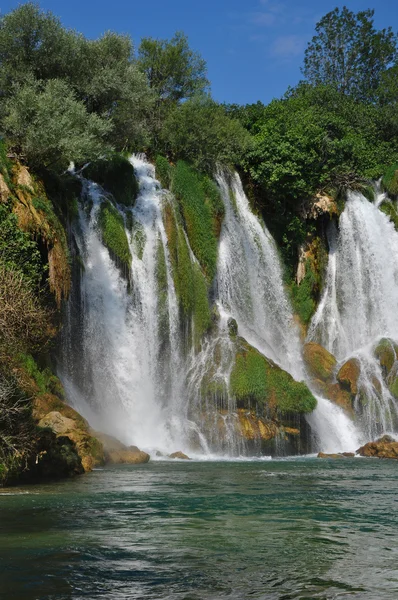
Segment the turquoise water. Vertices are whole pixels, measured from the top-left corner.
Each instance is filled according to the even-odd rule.
[[[68,482],[0,491],[0,597],[9,600],[98,598],[103,599],[272,599],[398,599],[398,548],[397,544],[398,462],[367,459],[324,460],[304,459],[252,462],[153,462],[146,465],[111,467]]]

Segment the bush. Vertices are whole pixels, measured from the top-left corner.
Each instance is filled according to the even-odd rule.
[[[51,326],[51,314],[49,310],[44,308],[35,292],[21,273],[11,270],[0,260],[0,343],[4,343],[10,348],[30,347],[39,348],[47,342],[54,332]]]
[[[382,180],[382,184],[385,190],[392,196],[398,196],[398,164],[393,164],[395,165],[390,166],[384,175]]]

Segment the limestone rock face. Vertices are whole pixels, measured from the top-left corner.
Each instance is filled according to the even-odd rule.
[[[104,464],[105,457],[102,443],[95,437],[90,432],[89,426],[86,420],[72,408],[67,405],[59,398],[51,394],[42,394],[34,399],[34,416],[38,422],[39,427],[49,429],[59,437],[68,438],[79,456],[85,472],[91,471],[93,467]]]
[[[178,451],[169,455],[169,458],[176,459],[190,460],[190,459],[187,455],[180,451]]]
[[[105,462],[109,464],[140,464],[147,463],[150,459],[150,455],[135,446],[127,446],[125,445],[117,439],[101,432],[95,432],[91,432],[99,439],[103,446],[105,458]]]
[[[334,215],[338,216],[339,211],[335,200],[329,196],[319,193],[315,197],[314,202],[312,203],[310,212],[308,216],[311,218],[316,219],[323,215],[327,214],[331,216]]]
[[[337,374],[337,379],[340,384],[349,391],[351,395],[356,395],[358,391],[358,381],[360,374],[360,366],[359,362],[356,358],[352,358],[342,365]]]
[[[304,344],[303,356],[306,367],[310,376],[317,380],[324,382],[332,382],[334,372],[337,362],[334,356],[319,344],[312,342]]]
[[[347,452],[339,453],[327,453],[319,452],[317,456],[319,458],[326,459],[330,458],[331,459],[336,459],[349,458],[356,457],[354,453]]]
[[[387,458],[394,459],[398,459],[398,441],[390,436],[386,435],[373,442],[369,442],[357,450],[357,454],[368,457]]]
[[[63,415],[57,411],[52,411],[44,416],[38,423],[39,427],[45,428],[48,427],[53,430],[54,433],[59,434],[64,434],[71,430],[76,429],[76,421],[67,417]]]

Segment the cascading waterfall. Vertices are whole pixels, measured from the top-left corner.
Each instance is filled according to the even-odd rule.
[[[219,302],[225,312],[236,319],[241,333],[251,344],[290,373],[298,380],[306,380],[306,374],[302,359],[300,342],[298,329],[293,319],[292,312],[283,287],[282,271],[275,243],[267,229],[251,211],[239,177],[236,173],[232,178],[220,173],[217,178],[222,194],[226,211],[219,251],[218,278]],[[315,411],[307,419],[314,431],[317,448],[329,452],[358,448],[359,439],[355,426],[342,410],[326,399],[314,394],[317,398],[318,405]]]
[[[84,266],[77,294],[70,299],[69,320],[64,329],[60,373],[70,399],[95,426],[117,436],[124,442],[138,444],[141,448],[166,450],[183,448],[190,433],[197,428],[187,417],[187,406],[184,400],[184,359],[182,354],[179,333],[180,327],[177,301],[172,278],[166,235],[162,218],[162,204],[163,194],[154,176],[154,168],[143,157],[133,157],[132,161],[140,184],[140,192],[132,213],[134,235],[126,229],[132,256],[132,265],[130,274],[131,290],[103,244],[99,233],[97,219],[104,193],[100,187],[90,182],[85,182],[88,201],[80,210],[79,223],[73,233]],[[157,272],[159,261],[163,261],[167,289],[163,290],[164,302],[161,311]],[[83,315],[80,324],[73,323],[71,312]],[[87,215],[87,206],[91,201],[93,206]],[[82,347],[77,351],[78,339]],[[205,447],[203,437],[197,432]]]
[[[161,189],[155,178],[154,168],[140,155],[131,159],[141,189],[133,210],[116,207],[123,217],[132,259],[130,272],[121,272],[102,241],[98,219],[106,194],[98,185],[84,180],[86,201],[79,208],[79,223],[72,228],[75,250],[83,266],[75,276],[72,295],[67,309],[59,371],[69,398],[94,427],[115,435],[128,444],[134,443],[145,449],[166,452],[177,449],[198,453],[221,452],[237,456],[247,452],[245,442],[236,429],[236,405],[228,390],[228,383],[235,356],[235,349],[228,332],[228,321],[231,317],[237,321],[239,332],[248,342],[299,380],[305,379],[298,332],[283,286],[282,273],[275,243],[265,226],[252,212],[237,174],[218,173],[217,180],[225,207],[225,217],[221,234],[216,278],[212,287],[213,299],[218,311],[218,326],[203,340],[199,351],[180,309],[174,283],[164,219],[165,205],[175,211],[175,201],[171,194]],[[312,417],[312,425],[329,450],[347,449],[347,440],[353,438],[352,424],[340,409],[320,397],[319,406]],[[184,231],[191,264],[199,267]],[[224,441],[219,440],[220,418],[225,432]],[[205,379],[208,386],[203,394]]]
[[[328,234],[330,250],[325,290],[317,311],[313,318],[309,331],[308,338],[323,345],[342,363],[354,356],[360,363],[359,391],[355,403],[360,418],[362,431],[366,439],[373,439],[379,434],[396,430],[398,426],[398,407],[384,380],[382,370],[373,353],[375,344],[383,337],[398,340],[398,234],[387,216],[377,208],[385,197],[379,193],[374,204],[358,193],[350,193],[339,223],[339,234],[332,223]]]

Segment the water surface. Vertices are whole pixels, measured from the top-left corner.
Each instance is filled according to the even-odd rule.
[[[177,600],[222,599],[341,599],[392,600],[398,597],[398,549],[397,544],[398,462],[361,459],[334,461],[307,459],[251,462],[153,462],[146,465],[113,467],[60,483],[0,491],[0,597],[9,600],[54,599],[164,599]]]

